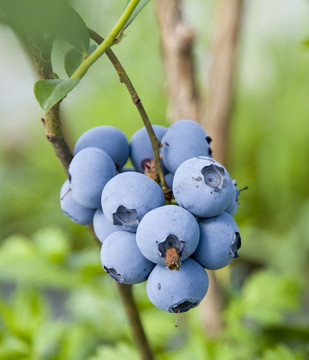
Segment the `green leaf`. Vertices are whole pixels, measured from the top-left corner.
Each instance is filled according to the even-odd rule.
[[[27,35],[41,38],[52,41],[58,37],[63,38],[79,50],[81,53],[86,54],[89,46],[89,34],[86,26],[83,20],[77,12],[63,0],[4,0],[0,0],[0,21],[9,25],[22,36]]]
[[[285,346],[280,344],[275,347],[276,348],[271,349],[267,349],[263,354],[261,358],[263,360],[303,360],[305,359],[300,352],[294,351]]]
[[[60,79],[40,80],[35,83],[34,88],[34,92],[36,99],[40,105],[42,109],[46,112],[51,109],[54,105],[60,101],[77,85],[81,78],[71,79],[66,80]]]
[[[136,360],[140,359],[135,349],[131,346],[125,343],[120,343],[115,346],[108,346],[110,345],[102,346],[98,347],[97,354],[89,359],[90,360],[101,360],[105,359],[114,360],[122,359],[123,360]]]
[[[65,55],[64,61],[65,71],[70,78],[81,63],[83,59],[83,55],[75,48],[72,48],[68,50]]]
[[[125,24],[121,32],[123,32],[132,22],[139,13],[147,4],[151,0],[141,0],[138,4],[129,18]],[[131,0],[128,0],[126,6],[127,7],[130,1]]]
[[[75,48],[71,48],[66,52],[64,62],[65,70],[68,76],[71,77],[81,63],[83,59],[83,55]],[[89,55],[96,49],[96,45],[92,44],[91,46],[90,44],[88,51],[88,55]]]
[[[277,325],[283,323],[287,312],[292,312],[298,310],[300,303],[300,294],[302,287],[301,282],[295,277],[288,275],[276,273],[269,270],[257,272],[248,279],[243,288],[241,295],[232,300],[226,310],[226,319],[229,324],[234,324],[245,319],[248,321],[253,321],[263,326]]]

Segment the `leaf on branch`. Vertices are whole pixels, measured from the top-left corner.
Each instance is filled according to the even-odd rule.
[[[52,107],[60,101],[77,85],[81,78],[77,78],[75,79],[68,79],[66,80],[60,79],[40,80],[35,83],[34,88],[34,92],[36,99],[41,107],[45,112],[49,111]]]
[[[81,63],[83,59],[83,55],[75,48],[71,48],[66,52],[64,61],[65,71],[70,78]],[[88,56],[96,49],[96,45],[94,44],[90,44],[88,52]]]
[[[52,41],[58,37],[64,39],[79,50],[81,53],[86,54],[89,46],[89,36],[87,28],[83,20],[77,12],[64,0],[12,0],[0,0],[0,22],[5,23],[20,34],[24,36],[41,37]]]
[[[129,18],[122,29],[121,33],[128,27],[139,13],[147,4],[151,0],[141,0],[138,4]],[[130,1],[131,0],[128,0],[125,8],[127,7]]]

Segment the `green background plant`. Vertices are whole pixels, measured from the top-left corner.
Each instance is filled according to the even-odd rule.
[[[248,185],[249,190],[240,194],[240,206],[236,217],[243,240],[239,261],[232,264],[230,278],[224,270],[217,273],[225,295],[224,320],[227,326],[217,340],[204,335],[199,308],[181,316],[179,328],[175,329],[173,315],[164,313],[153,307],[147,300],[144,283],[133,288],[150,342],[158,359],[235,359],[290,360],[307,359],[309,355],[308,305],[309,203],[308,177],[309,131],[308,119],[309,50],[302,42],[308,35],[299,23],[289,23],[291,34],[282,36],[274,31],[265,36],[254,21],[256,4],[252,1],[248,6],[239,52],[238,78],[231,132],[228,169],[241,187]],[[7,62],[17,57],[14,72],[17,84],[25,82],[29,85],[24,93],[10,88],[11,107],[19,107],[20,120],[12,119],[4,106],[0,107],[1,126],[0,163],[0,289],[0,359],[57,359],[61,360],[138,359],[115,285],[102,271],[97,250],[89,234],[84,228],[71,223],[59,210],[59,189],[66,178],[45,137],[39,120],[42,115],[32,94],[26,105],[18,106],[20,98],[31,91],[35,78],[19,44],[8,28],[1,24],[0,30],[7,50],[3,55]],[[64,129],[71,146],[82,132],[93,126],[107,124],[119,127],[129,137],[143,125],[127,93],[107,59],[103,57],[96,63],[62,104]],[[167,125],[163,70],[160,57],[157,27],[151,6],[147,6],[127,30],[120,44],[113,47],[128,72],[142,99],[153,124]],[[73,6],[89,25],[105,36],[125,6],[123,0],[107,4],[96,1],[91,8],[82,1],[72,1]],[[210,17],[214,3],[199,1],[194,5],[186,4],[189,19],[201,34],[196,52],[197,64],[206,60],[205,44],[209,45],[210,20],[207,28],[198,13],[205,12]],[[64,56],[70,45],[58,39],[53,54],[56,72],[61,79],[67,77],[63,65]],[[2,65],[1,78],[6,70]],[[1,98],[9,97],[2,92]]]

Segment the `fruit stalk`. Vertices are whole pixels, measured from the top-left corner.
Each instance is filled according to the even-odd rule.
[[[113,45],[116,38],[119,34],[132,14],[138,4],[140,0],[131,0],[116,24],[104,40],[94,52],[83,60],[82,62],[71,77],[73,79],[80,78],[84,76],[90,66],[109,48]]]
[[[113,51],[109,47],[105,52],[108,58],[111,62],[118,74],[121,82],[124,83],[128,90],[132,100],[136,107],[141,117],[148,134],[153,149],[156,172],[159,177],[161,185],[163,192],[167,190],[167,186],[165,180],[160,161],[159,149],[161,145],[160,141],[157,138],[152,127],[147,114],[139,96],[138,95],[131,81],[123,67],[116,56]],[[92,39],[98,44],[102,44],[105,40],[101,36],[94,31],[88,28],[89,34]]]

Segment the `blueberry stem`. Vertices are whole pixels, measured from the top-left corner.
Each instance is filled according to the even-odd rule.
[[[240,189],[239,188],[240,193],[242,191],[248,190],[248,186],[246,186]]]
[[[74,79],[83,77],[91,65],[109,48],[113,45],[118,35],[119,35],[138,4],[140,0],[131,0],[128,4],[124,11],[115,25],[107,36],[105,40],[101,42],[97,48],[88,56],[84,58],[82,62],[71,77],[70,79]]]
[[[178,326],[178,322],[180,314],[181,307],[179,305],[179,308],[177,314],[176,321],[174,326],[177,328]]]
[[[159,176],[161,187],[164,193],[168,189],[165,181],[164,174],[162,170],[160,159],[159,150],[161,143],[156,136],[140,98],[137,93],[131,81],[123,67],[116,56],[110,48],[105,51],[105,53],[111,62],[118,74],[121,82],[125,84],[130,94],[131,98],[139,113],[141,117],[148,134],[151,143],[154,156],[156,174]],[[96,43],[100,45],[104,40],[101,36],[94,31],[88,28],[89,35]]]
[[[175,270],[179,271],[179,270],[181,263],[179,260],[179,256],[178,251],[175,247],[171,247],[166,250],[165,261],[166,267],[170,270]]]

